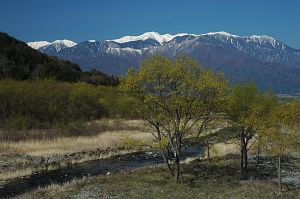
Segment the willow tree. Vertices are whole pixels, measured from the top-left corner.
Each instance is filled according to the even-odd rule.
[[[213,120],[213,116],[218,112],[220,107],[224,102],[227,89],[227,83],[221,75],[216,74],[200,65],[195,61],[187,57],[179,57],[174,61],[159,55],[156,55],[143,61],[139,70],[129,70],[128,74],[121,80],[120,90],[136,98],[139,102],[139,114],[156,130],[152,132],[158,147],[171,174],[175,179],[179,183],[180,169],[180,160],[187,145],[182,145],[185,139],[199,136],[204,131],[204,127]]]
[[[276,100],[274,96],[266,93],[262,93],[257,90],[254,84],[248,83],[250,84],[243,84],[237,85],[233,88],[230,96],[228,102],[227,110],[227,114],[231,123],[235,128],[237,132],[237,143],[240,147],[241,153],[241,170],[247,170],[248,164],[248,151],[259,141],[260,137],[260,133],[264,131],[266,126],[266,119],[268,116],[268,114],[272,109],[276,103]]]
[[[267,146],[268,152],[272,155],[278,158],[276,165],[278,173],[278,179],[279,189],[282,190],[281,169],[282,171],[282,158],[287,155],[291,152],[299,149],[300,145],[300,133],[299,135],[300,127],[300,101],[292,101],[288,102],[282,102],[277,105],[273,110],[270,115],[268,119],[269,123],[269,128],[265,132],[265,138]]]

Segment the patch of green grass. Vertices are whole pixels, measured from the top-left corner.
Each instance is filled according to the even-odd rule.
[[[277,185],[267,180],[243,180],[243,174],[239,171],[238,166],[231,163],[227,164],[219,161],[211,163],[198,161],[191,162],[193,163],[183,165],[181,181],[183,182],[177,185],[164,167],[157,167],[137,169],[132,171],[123,171],[118,173],[105,176],[92,177],[74,181],[63,185],[52,185],[21,196],[20,198],[110,198],[133,198],[152,199],[197,198],[218,198],[222,199],[249,198],[261,198],[265,199],[278,198],[300,198],[299,189],[281,193],[277,192]],[[248,175],[252,175],[251,171]]]

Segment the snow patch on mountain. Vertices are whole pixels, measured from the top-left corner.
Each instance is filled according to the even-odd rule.
[[[56,40],[52,42],[44,41],[28,42],[27,45],[35,49],[46,48],[50,46],[54,46],[57,50],[58,51],[59,51],[64,48],[68,48],[76,45],[78,44],[73,41],[65,39],[61,40]]]
[[[48,45],[55,44],[61,44],[65,46],[66,47],[72,47],[78,44],[73,41],[64,39],[62,40],[56,40],[54,41],[50,44]]]
[[[142,50],[138,49],[128,48],[129,47],[123,48],[118,48],[110,47],[106,49],[106,53],[120,54],[125,52],[129,53],[142,55]]]
[[[249,39],[255,42],[261,43],[260,44],[264,42],[268,42],[272,44],[273,47],[275,47],[276,43],[277,40],[272,37],[265,35],[260,36],[256,35],[253,35],[249,37]]]
[[[228,33],[228,32],[221,31],[219,32],[211,32],[203,34],[197,35],[200,36],[208,36],[206,35],[210,36],[214,35],[213,36],[219,35],[218,36],[228,37],[232,37],[236,38],[240,37],[240,36]]]
[[[138,40],[144,41],[150,39],[156,40],[157,41],[162,45],[167,42],[178,36],[182,36],[187,35],[186,33],[182,33],[174,35],[168,34],[164,34],[162,35],[157,32],[147,32],[143,34],[138,36],[125,36],[121,38],[112,40],[110,41],[114,41],[118,43],[125,43],[133,41],[140,41]]]
[[[36,49],[36,50],[42,47],[46,46],[50,44],[50,42],[46,41],[36,41],[34,42],[28,42],[27,45],[34,49]]]

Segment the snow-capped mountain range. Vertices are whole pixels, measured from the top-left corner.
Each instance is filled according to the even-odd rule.
[[[57,52],[58,52],[65,48],[69,48],[74,46],[78,44],[74,42],[73,41],[64,39],[65,40],[56,40],[52,42],[44,41],[29,42],[27,43],[28,45],[29,46],[37,50],[37,49],[44,48],[44,49],[54,47],[56,51]]]
[[[291,48],[284,43],[272,37],[264,35],[240,36],[224,32],[213,32],[202,34],[194,34],[182,33],[173,35],[169,34],[160,34],[156,32],[148,32],[137,36],[125,36],[117,39],[101,41],[91,40],[85,41],[78,43],[68,40],[57,40],[53,42],[40,41],[27,43],[31,47],[47,54],[53,55],[78,63],[85,70],[89,70],[95,68],[107,73],[115,75],[121,75],[125,73],[129,67],[138,67],[140,61],[149,56],[157,53],[173,58],[179,55],[186,54],[192,57],[207,66],[215,70],[220,70],[234,82],[239,81],[255,81],[262,89],[267,89],[271,88],[279,92],[300,92],[300,50]]]

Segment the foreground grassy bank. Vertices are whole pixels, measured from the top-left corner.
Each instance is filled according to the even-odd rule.
[[[160,166],[148,168],[144,168],[131,171],[123,171],[119,173],[96,177],[86,178],[61,185],[52,185],[45,188],[41,188],[32,192],[24,194],[18,197],[22,199],[27,198],[159,198],[163,199],[170,198],[265,198],[299,198],[300,194],[299,190],[291,190],[283,192],[278,192],[278,186],[271,180],[275,174],[273,170],[266,176],[262,177],[254,169],[249,171],[247,179],[239,170],[239,166],[236,157],[229,159],[216,159],[211,162],[196,160],[188,164],[183,164],[183,174],[181,180],[182,184],[176,184],[172,178],[168,174],[164,167]]]

